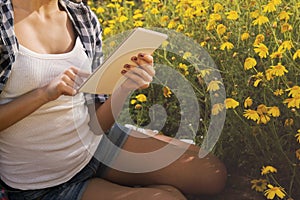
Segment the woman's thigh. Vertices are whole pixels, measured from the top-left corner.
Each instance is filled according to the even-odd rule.
[[[139,185],[143,186],[159,184],[160,185],[171,185],[177,188],[184,193],[191,194],[214,194],[219,192],[224,188],[226,180],[226,170],[222,162],[217,158],[211,154],[207,154],[203,159],[199,157],[200,148],[194,145],[190,145],[180,141],[164,136],[158,135],[154,135],[150,137],[136,131],[132,131],[129,136],[118,156],[114,161],[105,174],[104,179],[120,184],[131,186]]]
[[[82,200],[100,200],[98,199],[105,200],[141,200],[139,199],[148,200],[186,200],[186,198],[175,188],[171,186],[165,186],[165,185],[149,187],[137,188],[128,187],[115,184],[105,180],[98,178],[93,178],[89,183],[84,193],[83,192]]]

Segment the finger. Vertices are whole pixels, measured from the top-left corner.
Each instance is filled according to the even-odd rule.
[[[142,68],[139,67],[135,68],[134,68],[129,71],[138,75],[140,77],[145,81],[147,82],[151,82],[153,81],[153,77],[152,75],[148,73],[148,71]]]
[[[64,89],[63,93],[62,94],[70,96],[73,96],[77,94],[77,91],[73,88],[69,86],[66,86]]]
[[[76,79],[76,75],[75,71],[74,71],[70,68],[68,69],[67,69],[62,73],[67,76],[74,81]]]
[[[134,76],[138,79],[141,79],[146,82],[152,82],[153,78],[152,76],[147,73],[147,71],[145,71],[145,70],[138,67],[134,67],[136,68],[133,68],[129,70],[126,70],[128,71],[124,74],[128,73],[126,74],[131,74],[131,73],[136,75],[138,76]],[[134,80],[138,82],[140,80]]]
[[[76,85],[80,86],[90,75],[92,73],[84,71],[80,70],[79,70],[75,79],[75,81]]]
[[[139,59],[144,61],[150,64],[153,64],[153,58],[150,54],[140,53],[139,52],[138,57]]]
[[[61,78],[61,79],[64,83],[70,87],[74,88],[75,87],[75,83],[73,79],[69,78],[71,77],[65,74],[63,74]]]
[[[149,82],[151,82],[149,78],[148,80],[146,79],[141,78],[141,75],[136,73],[132,72],[132,70],[124,74],[124,76],[131,80],[135,85],[135,88],[132,89],[135,89],[140,88],[146,85],[148,86],[149,84]],[[140,68],[139,70],[141,70]],[[144,71],[143,69],[142,71]]]
[[[80,77],[83,76],[83,77],[87,76],[87,73],[80,70],[80,69],[73,66],[71,66],[71,67],[65,70],[64,73],[65,74],[72,80],[74,81],[77,86],[78,86],[85,80]]]
[[[132,57],[132,61],[137,65],[146,71],[147,71],[147,72],[150,76],[154,76],[155,74],[155,70],[153,66],[153,60],[152,56],[148,55],[150,54],[145,54],[142,53],[138,54],[138,56],[134,56]]]
[[[138,56],[135,56],[131,57],[131,60],[138,65],[140,65],[144,63],[146,63],[148,65],[153,65],[153,57],[151,55],[143,53],[139,53]]]
[[[66,82],[63,81],[59,83],[57,87],[58,91],[60,91],[61,94],[71,96],[75,95],[77,92],[73,87],[69,86]]]

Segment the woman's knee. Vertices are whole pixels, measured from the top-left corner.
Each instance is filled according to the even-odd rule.
[[[200,173],[198,178],[199,182],[199,186],[201,183],[202,187],[204,185],[204,187],[202,191],[202,193],[209,194],[217,194],[221,192],[222,192],[225,187],[227,179],[227,171],[225,166],[221,161],[216,158],[212,158],[214,159],[212,166],[207,168],[208,169],[203,169],[203,171],[199,170],[198,174],[199,173]],[[197,181],[196,181],[194,186],[197,187]],[[203,183],[204,180],[204,184]]]

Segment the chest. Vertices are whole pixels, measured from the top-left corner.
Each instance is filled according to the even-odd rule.
[[[69,52],[73,47],[75,43],[75,39],[76,35],[71,21],[68,16],[66,12],[62,11],[56,13],[50,16],[41,16],[35,12],[31,13],[25,13],[21,11],[16,10],[14,13],[14,25],[15,33],[19,43],[31,50],[38,53],[51,54],[56,54]]]

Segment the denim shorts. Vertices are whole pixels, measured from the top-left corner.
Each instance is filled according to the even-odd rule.
[[[108,168],[107,165],[114,160],[117,156],[119,151],[119,147],[122,147],[126,140],[129,134],[130,129],[129,129],[118,124],[115,124],[109,132],[108,134],[104,134],[94,155],[89,163],[78,173],[74,177],[68,181],[64,183],[57,186],[52,187],[43,189],[31,190],[21,190],[12,188],[4,184],[3,182],[1,183],[7,191],[9,200],[80,200],[87,186],[90,179],[97,177],[102,178]]]

